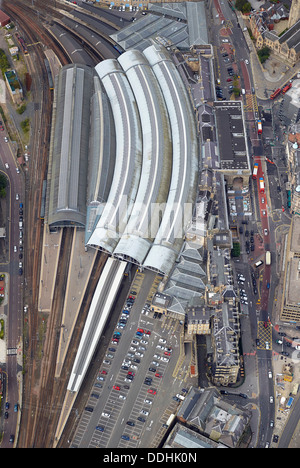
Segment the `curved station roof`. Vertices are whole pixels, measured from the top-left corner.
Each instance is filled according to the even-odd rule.
[[[196,194],[198,170],[198,138],[193,107],[181,77],[167,50],[161,44],[154,44],[143,51],[129,50],[115,59],[104,60],[93,69],[85,68],[85,80],[89,75],[91,81],[84,100],[83,91],[73,87],[73,102],[65,96],[63,100],[66,107],[72,109],[78,102],[91,116],[90,122],[84,122],[89,132],[88,152],[84,144],[83,158],[87,167],[86,184],[84,188],[79,185],[72,185],[73,196],[82,197],[84,192],[86,199],[85,215],[86,244],[103,250],[118,258],[139,264],[164,274],[168,275],[182,247],[186,228],[191,219]],[[86,139],[85,133],[74,129],[69,135],[69,145],[77,139],[76,148],[78,152]],[[64,153],[53,152],[52,165],[60,168],[62,174],[68,169],[64,161]],[[57,147],[62,138],[60,125],[56,123],[54,127],[53,147]],[[54,191],[60,191],[60,179],[52,187],[52,198],[55,199]],[[66,70],[60,78],[67,87]],[[64,213],[69,210],[66,202]],[[49,217],[49,225],[54,221]]]

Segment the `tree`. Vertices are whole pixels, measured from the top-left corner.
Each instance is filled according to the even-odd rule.
[[[259,52],[257,52],[260,62],[263,63],[269,58],[271,51],[268,47],[264,47],[261,49],[257,51]]]
[[[244,13],[249,13],[251,10],[251,4],[246,0],[236,0],[235,6],[237,10],[238,10]]]
[[[240,255],[240,244],[237,242],[233,242],[233,247],[231,251],[231,256],[234,257],[239,257]]]
[[[0,198],[5,198],[6,194],[7,179],[5,175],[0,173]]]

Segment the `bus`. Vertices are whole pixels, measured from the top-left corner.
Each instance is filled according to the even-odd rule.
[[[258,120],[257,123],[258,129],[258,133],[259,135],[262,134],[262,124],[261,120]]]
[[[292,83],[291,82],[289,83],[285,86],[282,88],[282,94],[284,94],[292,87]]]
[[[264,193],[265,191],[265,186],[263,177],[260,177],[259,180],[259,187],[260,193]]]
[[[254,179],[258,178],[257,177],[258,169],[258,163],[255,163],[254,166],[252,177]]]
[[[279,88],[275,90],[274,93],[271,94],[270,99],[272,99],[272,100],[276,98],[280,93],[281,95],[281,90],[282,92],[281,88]]]
[[[271,265],[271,253],[270,251],[266,251],[266,265]]]

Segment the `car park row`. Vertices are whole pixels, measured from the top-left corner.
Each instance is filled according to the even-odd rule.
[[[109,381],[109,394],[101,411],[99,419],[95,425],[94,433],[92,439],[95,446],[106,447],[116,424],[121,414],[122,410],[129,415],[127,419],[123,421],[124,429],[120,437],[120,446],[129,445],[135,446],[136,442],[145,429],[145,424],[155,402],[164,373],[172,354],[172,348],[164,338],[151,334],[150,330],[139,327],[132,330],[131,339],[126,351],[121,344],[125,329],[130,321],[130,312],[135,300],[136,291],[132,291],[126,301],[110,343],[86,407],[85,417],[95,411],[97,404],[101,399],[102,392]],[[123,356],[119,370],[116,375],[110,376],[111,364],[116,361],[119,349]],[[135,395],[125,411],[126,400],[130,398],[131,387],[135,387]],[[136,386],[136,378],[140,379]],[[177,402],[182,401],[176,397]]]

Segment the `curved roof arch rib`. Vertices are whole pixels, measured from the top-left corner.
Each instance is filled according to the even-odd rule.
[[[116,132],[116,151],[115,168],[113,178],[109,195],[101,216],[93,233],[88,241],[88,245],[94,245],[113,254],[114,250],[127,224],[136,196],[140,179],[142,156],[141,129],[139,116],[133,93],[125,74],[118,62],[113,59],[100,62],[95,68],[100,78],[109,99],[112,111]]]
[[[125,72],[134,94],[140,117],[142,134],[142,168],[140,182],[135,202],[125,230],[115,250],[114,254],[119,257],[129,259],[141,264],[147,255],[159,227],[159,220],[154,217],[155,208],[158,203],[163,211],[168,195],[172,165],[172,146],[170,124],[167,110],[163,96],[155,75],[146,59],[140,51],[130,50],[121,55],[118,60]]]
[[[159,229],[153,244],[143,264],[147,268],[153,269],[162,273],[168,275],[182,246],[186,227],[192,216],[193,201],[196,195],[198,166],[198,144],[195,119],[190,99],[179,74],[174,64],[162,46],[155,44],[145,49],[143,52],[152,67],[162,91],[168,110],[172,131],[173,153],[173,161],[171,182],[166,206]]]

